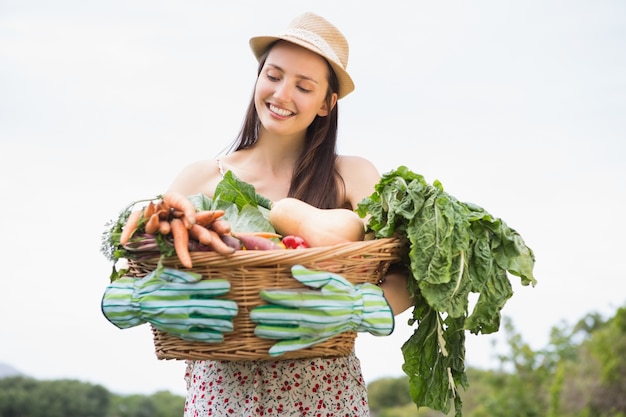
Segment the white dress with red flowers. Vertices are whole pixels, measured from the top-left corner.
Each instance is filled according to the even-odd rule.
[[[230,416],[242,417],[261,416],[319,416],[364,417],[369,416],[366,385],[363,379],[358,358],[353,353],[346,357],[259,361],[188,361],[186,374],[187,392],[184,417]]]

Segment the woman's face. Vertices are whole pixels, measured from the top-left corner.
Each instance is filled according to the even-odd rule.
[[[257,113],[262,126],[268,131],[275,134],[286,135],[303,134],[316,116],[327,116],[330,110],[326,102],[326,98],[328,90],[328,66],[326,61],[320,56],[306,49],[290,43],[280,41],[270,51],[258,77],[255,89],[255,104]],[[336,101],[337,94],[333,95],[332,106]]]

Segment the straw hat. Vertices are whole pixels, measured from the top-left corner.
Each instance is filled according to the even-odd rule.
[[[284,40],[306,48],[318,54],[327,60],[333,69],[339,81],[338,98],[342,98],[354,90],[354,83],[346,70],[348,62],[349,50],[348,42],[339,30],[324,18],[309,12],[295,18],[284,32],[277,36],[257,36],[250,39],[250,46],[258,61],[272,44],[279,40]]]

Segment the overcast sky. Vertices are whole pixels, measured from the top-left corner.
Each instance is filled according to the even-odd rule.
[[[237,134],[254,83],[256,64],[247,43],[250,36],[277,33],[298,13],[316,11],[340,27],[351,44],[349,70],[357,84],[355,92],[340,102],[340,152],[370,158],[383,173],[404,164],[430,181],[440,180],[451,195],[480,205],[518,231],[535,252],[537,287],[521,287],[513,276],[515,294],[503,311],[533,348],[546,347],[550,328],[563,322],[573,323],[592,311],[612,316],[626,301],[624,202],[626,198],[626,4],[622,1],[414,1],[301,1],[276,4],[249,0],[227,2],[134,0],[86,1],[0,0],[0,256],[3,262],[0,289],[0,361],[40,379],[73,378],[99,384],[119,393],[149,393],[164,389],[184,394],[183,362],[156,360],[148,326],[122,331],[105,321],[99,305],[112,266],[98,250],[105,223],[130,201],[161,194],[185,163],[215,157]],[[366,379],[402,375],[401,345],[414,330],[406,324],[408,313],[398,318],[395,333],[386,339],[360,334],[356,345]],[[493,341],[501,341],[502,332],[491,336],[468,336],[466,359],[469,366],[489,367],[495,365]]]

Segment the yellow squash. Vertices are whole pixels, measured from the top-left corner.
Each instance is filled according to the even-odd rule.
[[[273,203],[269,216],[269,220],[277,232],[284,236],[291,235],[299,236],[305,240],[310,247],[330,246],[337,244],[364,240],[365,226],[363,221],[356,212],[348,209],[320,209],[300,200],[293,198],[285,198]]]

